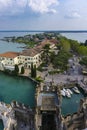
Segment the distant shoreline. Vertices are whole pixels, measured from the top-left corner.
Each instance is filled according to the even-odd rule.
[[[52,32],[65,33],[87,33],[87,30],[0,30],[0,32]]]

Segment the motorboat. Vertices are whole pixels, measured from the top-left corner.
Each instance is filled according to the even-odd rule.
[[[72,95],[74,93],[69,89],[67,89],[70,94]]]
[[[63,92],[64,91],[66,96],[69,98],[71,97],[71,95],[68,90],[63,88]]]
[[[74,87],[73,90],[75,93],[79,94],[80,92],[77,87]]]
[[[71,96],[71,95],[69,91],[67,89],[66,91],[66,95],[69,99]]]
[[[64,91],[62,89],[61,91],[61,95],[65,97],[66,95]]]

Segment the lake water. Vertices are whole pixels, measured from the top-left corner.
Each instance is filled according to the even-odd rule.
[[[84,42],[83,43],[87,40],[87,33],[62,33],[60,34],[70,39],[76,40],[80,42]]]
[[[62,110],[61,108],[62,111],[61,111],[64,116],[68,114],[72,114],[78,111],[80,103],[80,99],[84,97],[84,95],[82,93],[78,94],[72,93],[74,94],[70,97],[72,98],[63,97],[62,100],[62,107],[61,105]]]
[[[12,77],[4,74],[0,72],[0,101],[3,101],[7,103],[11,103],[12,100],[16,100],[23,103],[32,106],[30,107],[34,107],[35,103],[34,97],[35,91],[35,84],[30,81],[29,79],[25,79],[20,77]],[[62,112],[65,116],[66,113],[71,113],[76,112],[79,105],[79,103],[80,99],[84,96],[81,94],[78,95],[74,94],[71,99],[64,98],[63,101],[62,108]],[[24,44],[21,44],[9,42],[9,43],[4,41],[0,41],[0,53],[2,53],[8,51],[18,51],[16,52],[22,51],[22,48],[19,48],[25,46]],[[62,33],[62,35],[67,36],[69,38],[80,41],[80,42],[84,42],[87,38],[87,33]],[[38,32],[0,32],[0,39],[7,36],[23,36],[27,34],[33,34]],[[0,130],[3,130],[3,126],[1,121],[0,124]]]
[[[22,44],[16,43],[8,42],[0,40],[0,53],[3,53],[9,51],[19,52],[23,50],[23,48],[21,48],[25,46],[25,44],[21,43]],[[16,32],[7,31],[1,32],[0,30],[0,39],[5,38],[3,37],[17,36],[24,36],[25,35],[32,34],[41,33],[39,32],[18,32],[20,31]]]
[[[2,41],[0,40],[0,53],[3,53],[8,51],[12,51],[19,52],[23,50],[23,48],[21,48],[25,46],[25,44],[14,43],[10,42]],[[35,32],[31,31],[33,32],[25,31],[21,32],[21,31],[16,32],[6,31],[1,32],[0,30],[0,39],[4,38],[4,37],[17,36],[22,36],[30,34],[43,33],[41,32]],[[74,40],[78,40],[80,42],[85,42],[86,39],[87,41],[87,33],[60,33],[64,36],[66,36],[66,37]]]

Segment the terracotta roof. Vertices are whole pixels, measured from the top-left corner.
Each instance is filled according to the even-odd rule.
[[[36,55],[41,52],[43,48],[47,43],[51,45],[55,44],[54,41],[51,41],[47,39],[43,40],[40,44],[40,45],[35,46],[34,48],[24,50],[19,54],[26,56],[31,56],[32,57]]]
[[[19,53],[15,52],[6,52],[1,54],[0,53],[0,57],[13,58],[17,57],[18,55],[19,57]]]
[[[48,41],[52,42],[50,43],[57,44],[59,41],[55,39],[52,39]]]
[[[20,52],[21,55],[26,56],[31,56],[32,57],[38,54],[39,52],[36,50],[32,48],[32,49],[23,50],[21,54]]]

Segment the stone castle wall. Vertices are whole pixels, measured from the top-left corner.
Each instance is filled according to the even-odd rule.
[[[76,130],[81,130],[85,128],[87,128],[87,98],[83,99],[80,101],[80,107],[78,111],[79,112],[77,112],[72,115],[67,115],[67,116],[63,118],[64,127],[65,129],[63,130],[73,130],[78,129]]]

